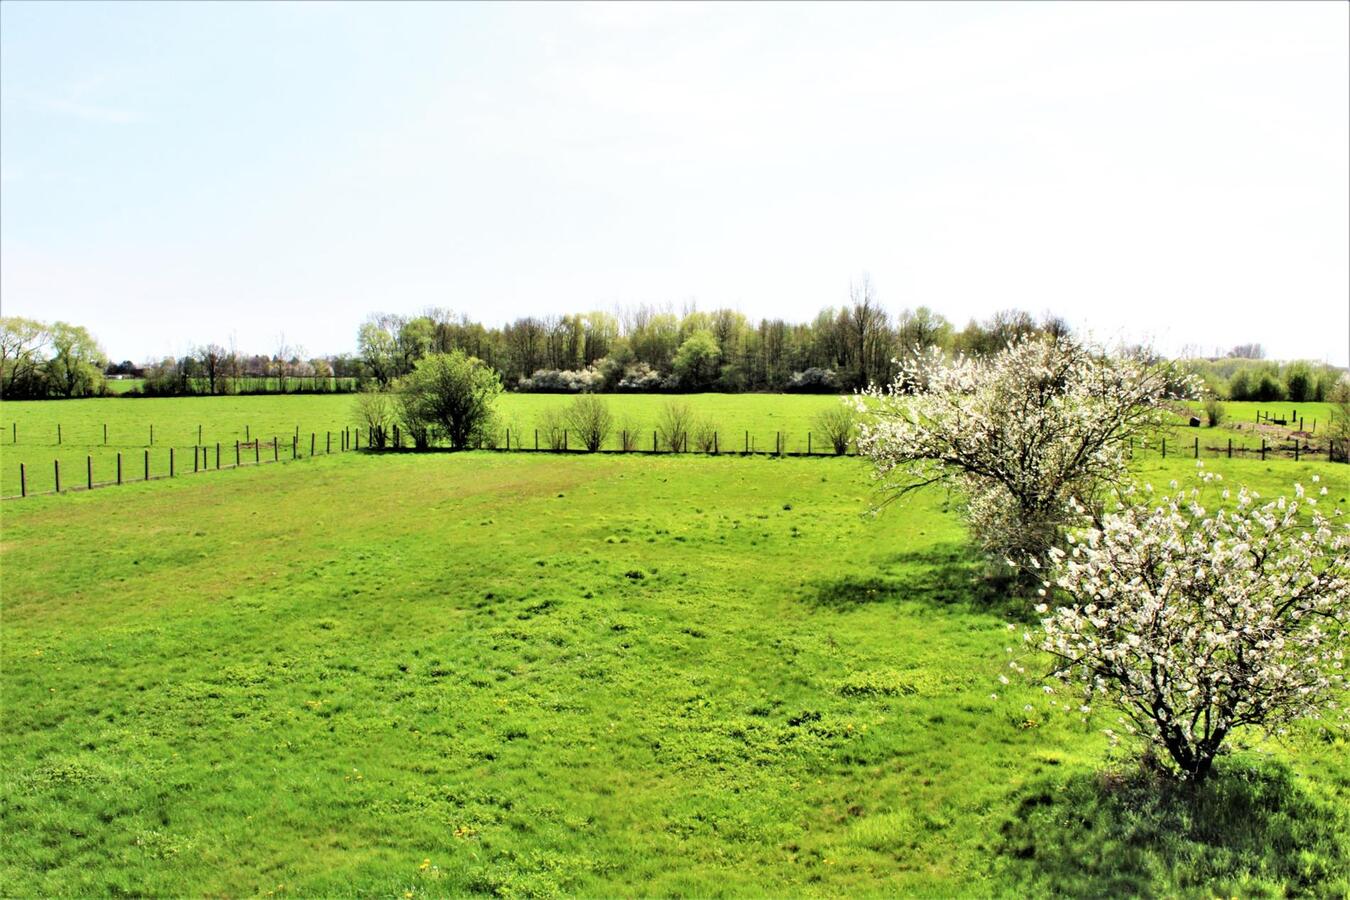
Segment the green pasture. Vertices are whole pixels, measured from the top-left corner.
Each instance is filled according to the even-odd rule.
[[[875,496],[860,460],[481,453],[340,457],[1,504],[4,630],[0,635],[0,895],[143,895],[452,896],[636,895],[1225,896],[1347,893],[1350,761],[1345,739],[1314,725],[1282,744],[1244,744],[1201,796],[1169,799],[1113,764],[1097,723],[1024,711],[1031,689],[998,687],[1009,632],[1027,613],[983,583],[959,521],[936,490],[866,516]],[[1350,466],[1221,460],[1208,467],[1271,494],[1318,472],[1336,500],[1350,494]],[[1193,460],[1139,459],[1141,479],[1186,478]]]
[[[111,398],[65,401],[10,401],[0,404],[0,497],[19,494],[19,463],[25,466],[28,492],[51,491],[55,481],[54,462],[60,461],[63,488],[86,485],[91,457],[95,484],[115,481],[118,452],[123,456],[123,480],[144,478],[147,448],[151,478],[169,475],[169,447],[173,448],[176,473],[192,472],[200,427],[201,443],[207,448],[197,465],[215,467],[215,445],[220,442],[222,466],[233,465],[235,441],[263,440],[258,452],[246,447],[240,454],[241,463],[291,457],[292,439],[298,434],[298,455],[308,457],[313,434],[316,453],[323,454],[330,434],[334,453],[341,451],[340,430],[357,427],[353,395],[261,395],[176,398]],[[786,453],[829,452],[813,423],[822,410],[841,401],[833,396],[772,394],[629,395],[603,395],[614,413],[615,431],[605,447],[619,450],[623,429],[637,434],[639,450],[649,450],[662,412],[669,402],[688,404],[697,422],[710,422],[717,430],[722,452],[772,452],[780,439]],[[1169,455],[1193,456],[1197,437],[1202,458],[1226,457],[1229,440],[1236,451],[1254,452],[1265,438],[1272,454],[1290,455],[1292,444],[1286,429],[1254,425],[1257,410],[1283,415],[1298,410],[1309,429],[1315,419],[1324,434],[1332,404],[1301,404],[1279,409],[1267,403],[1226,403],[1227,419],[1218,427],[1187,428],[1179,417],[1167,434]],[[505,394],[499,404],[499,445],[505,446],[508,429],[512,448],[532,449],[549,411],[565,409],[573,397],[547,394]],[[1162,452],[1157,438],[1137,451],[1145,458]],[[1325,441],[1316,433],[1309,439],[1316,455],[1326,456]],[[281,445],[275,455],[270,447],[273,439]],[[539,446],[547,448],[547,437],[539,437]]]
[[[222,465],[234,464],[234,442],[261,439],[265,444],[256,455],[265,461],[272,458],[271,441],[280,442],[279,458],[290,459],[293,437],[299,432],[299,455],[308,457],[312,434],[317,453],[323,453],[330,432],[335,454],[341,446],[338,431],[357,427],[353,395],[265,395],[175,398],[109,398],[62,401],[7,401],[0,405],[0,496],[19,495],[19,463],[25,464],[28,492],[51,491],[55,481],[54,461],[60,461],[63,488],[86,485],[91,456],[95,483],[115,481],[118,452],[123,456],[124,479],[145,477],[145,449],[150,451],[150,476],[157,477],[169,474],[169,448],[173,447],[175,472],[191,472],[199,433],[212,467],[215,462],[215,443],[221,443]],[[772,451],[781,432],[784,452],[827,451],[820,436],[808,437],[816,414],[840,400],[829,396],[746,394],[673,395],[605,395],[615,416],[615,432],[606,447],[618,450],[623,429],[640,433],[639,449],[651,450],[652,433],[667,402],[687,403],[697,420],[714,423],[719,430],[719,448],[725,451]],[[534,448],[534,433],[550,409],[563,410],[574,398],[560,395],[506,394],[499,402],[501,445],[510,429],[512,447]],[[241,463],[251,463],[256,453],[250,448],[241,453]]]

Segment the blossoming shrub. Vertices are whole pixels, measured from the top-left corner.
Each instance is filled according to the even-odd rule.
[[[1185,779],[1202,782],[1232,730],[1248,725],[1277,731],[1297,719],[1341,714],[1337,699],[1345,687],[1344,654],[1350,620],[1350,528],[1336,510],[1329,519],[1297,484],[1293,501],[1282,497],[1266,502],[1245,488],[1218,498],[1224,504],[1212,512],[1203,505],[1202,488],[1174,489],[1155,498],[1150,490],[1124,491],[1119,504],[1065,550],[1050,549],[1041,627],[1039,646],[1058,660],[1057,677],[1080,692],[1084,712],[1101,699],[1120,709],[1122,730],[1143,740]]]
[[[1129,441],[1152,431],[1164,421],[1163,405],[1176,373],[1132,356],[1111,356],[1068,338],[1025,337],[1014,341],[992,357],[946,359],[938,348],[902,360],[896,380],[889,387],[870,390],[856,401],[865,418],[859,430],[859,449],[873,460],[884,490],[895,496],[937,482],[954,483],[964,495],[972,532],[990,554],[1020,562],[1060,544],[1074,504],[1090,505],[1104,483],[1118,483],[1124,472]]]

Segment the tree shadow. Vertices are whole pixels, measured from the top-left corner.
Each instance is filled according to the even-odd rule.
[[[1194,788],[1142,767],[1126,773],[1087,773],[1039,782],[1021,791],[1015,814],[1002,825],[997,844],[1001,868],[1030,896],[1230,896],[1310,894],[1343,896],[1350,887],[1350,833],[1346,813],[1311,795],[1283,766],[1228,760],[1202,785]]]
[[[807,600],[812,606],[843,611],[877,603],[917,602],[937,607],[966,609],[1018,620],[1031,620],[1034,601],[1029,598],[1031,591],[1011,577],[990,570],[978,551],[966,544],[952,542],[917,550],[904,551],[888,557],[875,575],[852,574],[816,582]]]

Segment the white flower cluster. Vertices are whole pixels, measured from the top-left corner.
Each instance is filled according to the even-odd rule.
[[[1295,719],[1345,715],[1336,700],[1346,687],[1344,656],[1350,624],[1350,525],[1322,513],[1300,485],[1294,496],[1265,502],[1247,489],[1219,494],[1221,507],[1210,513],[1202,501],[1217,489],[1216,476],[1201,474],[1207,485],[1160,495],[1126,489],[1116,508],[1079,533],[1068,551],[1054,548],[1048,554],[1039,648],[1058,659],[1057,678],[1079,690],[1083,708],[1103,698],[1121,710],[1124,730],[1153,744],[1187,778],[1203,780],[1227,736],[1239,726],[1258,726],[1278,732]]]
[[[1002,352],[989,357],[948,359],[937,347],[897,361],[901,369],[893,385],[872,389],[855,399],[864,417],[858,446],[873,460],[884,489],[895,496],[940,481],[955,482],[966,499],[972,530],[987,552],[1020,561],[1059,545],[1074,502],[1088,504],[1104,483],[1118,483],[1123,475],[1129,440],[1146,434],[1159,425],[1177,373],[1132,356],[1110,355],[1070,339],[1030,336],[1012,341]]]

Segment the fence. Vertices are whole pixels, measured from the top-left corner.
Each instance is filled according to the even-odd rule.
[[[308,454],[298,428],[290,437],[289,446],[276,435],[269,441],[258,438],[233,442],[232,463],[229,443],[193,444],[191,470],[187,469],[186,459],[178,455],[178,446],[155,450],[149,446],[142,448],[140,453],[115,453],[115,479],[96,481],[94,477],[94,455],[86,455],[83,473],[76,473],[78,480],[73,482],[68,477],[64,484],[60,459],[52,461],[53,490],[47,491],[29,490],[30,470],[26,462],[19,462],[19,493],[1,498],[8,500],[40,495],[84,490],[228,470],[295,461],[335,453],[334,440],[336,435],[336,453],[362,450],[360,429],[346,428],[338,432],[326,431],[324,441],[320,442],[316,432],[310,432]],[[167,461],[167,474],[152,474],[152,453],[163,453],[161,460]],[[150,431],[153,444],[153,427]]]
[[[573,443],[569,429],[545,430],[541,444],[539,428],[522,436],[506,428],[502,444],[476,442],[474,449],[494,452],[589,453],[650,455],[697,454],[712,456],[758,456],[784,458],[809,458],[859,455],[855,440],[837,449],[832,439],[821,450],[812,433],[807,431],[806,450],[789,450],[782,431],[775,432],[774,449],[759,449],[748,430],[736,435],[743,440],[727,445],[717,431],[697,437],[692,451],[688,431],[672,437],[653,429],[649,445],[646,432],[620,431],[619,447],[590,449]],[[229,463],[228,444],[194,444],[191,475],[331,455],[337,434],[337,451],[398,452],[432,449],[409,442],[407,434],[396,425],[392,429],[366,428],[362,447],[362,429],[349,427],[337,432],[327,431],[321,445],[315,432],[309,432],[309,447],[306,455],[299,427],[290,436],[289,457],[283,458],[283,444],[277,435],[270,442],[254,438],[234,442],[233,463]],[[1331,462],[1350,462],[1350,441],[1329,440],[1321,448],[1304,439],[1294,438],[1288,446],[1262,439],[1259,447],[1235,445],[1230,437],[1224,445],[1203,445],[1198,435],[1189,442],[1159,438],[1156,443],[1131,441],[1127,450],[1131,459],[1154,450],[1163,459],[1169,456],[1221,458],[1283,458],[1308,462],[1320,456]],[[116,479],[109,481],[94,481],[93,455],[87,455],[83,483],[67,483],[65,490],[88,490],[127,483],[154,481],[188,474],[185,467],[181,473],[177,471],[176,447],[167,448],[168,474],[151,474],[151,456],[154,437],[152,425],[149,432],[151,446],[142,449],[140,478],[133,477],[124,466],[123,452],[116,452]],[[27,463],[19,463],[20,492],[0,499],[14,499],[63,491],[60,460],[53,460],[53,491],[29,491]],[[56,426],[59,445],[62,427]],[[270,460],[263,448],[270,449]]]

